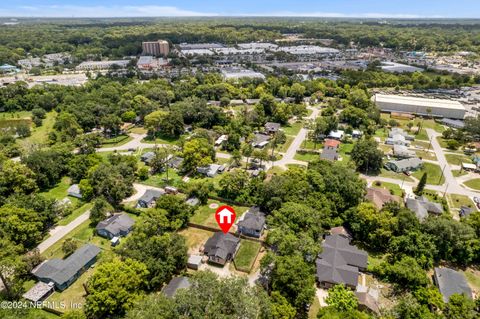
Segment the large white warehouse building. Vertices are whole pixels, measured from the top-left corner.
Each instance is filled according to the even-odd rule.
[[[394,95],[375,94],[374,99],[376,104],[382,112],[390,112],[407,113],[416,115],[442,117],[456,119],[464,119],[466,111],[465,107],[460,102],[442,99],[433,99],[413,97]]]

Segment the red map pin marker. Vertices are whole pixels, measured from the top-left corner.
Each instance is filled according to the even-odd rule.
[[[215,214],[215,218],[219,226],[222,230],[224,234],[228,233],[231,227],[234,223],[236,216],[235,212],[233,208],[229,206],[222,206],[217,209]]]

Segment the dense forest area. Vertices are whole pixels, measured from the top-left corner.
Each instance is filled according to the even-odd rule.
[[[279,19],[271,18],[199,19],[164,19],[111,20],[107,19],[66,21],[60,19],[42,20],[32,24],[27,20],[20,20],[20,24],[12,26],[4,26],[0,28],[0,63],[13,63],[29,54],[36,56],[58,52],[70,52],[78,59],[109,57],[120,57],[141,54],[141,41],[167,39],[174,44],[185,42],[217,42],[229,44],[252,41],[271,41],[282,38],[282,34],[304,34],[304,38],[333,39],[338,47],[354,44],[361,47],[380,46],[400,50],[418,50],[442,52],[453,52],[461,50],[480,52],[480,25],[460,21],[450,24],[419,24],[413,21],[394,24],[380,24],[375,21],[344,21],[301,18]]]

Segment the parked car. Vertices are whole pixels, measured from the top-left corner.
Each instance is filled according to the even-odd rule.
[[[478,197],[474,197],[473,199],[476,204],[479,204],[480,202],[480,198]]]
[[[407,176],[411,176],[411,172],[409,171],[404,171],[403,173]]]

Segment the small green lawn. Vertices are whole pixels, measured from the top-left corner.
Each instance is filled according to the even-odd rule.
[[[464,182],[464,184],[468,187],[476,190],[480,190],[480,178],[476,178],[478,179],[467,180],[469,181]]]
[[[134,139],[128,135],[120,135],[115,137],[107,139],[108,138],[104,138],[101,140],[102,146],[103,147],[115,147],[123,145]]]
[[[279,147],[278,146],[277,151],[282,152],[286,152],[292,143],[294,139],[295,138],[291,136],[287,136],[286,138],[286,142]]]
[[[295,122],[297,123],[290,124],[286,126],[283,126],[282,129],[286,135],[295,136],[297,135],[303,126],[304,125],[303,122]]]
[[[260,243],[248,240],[242,240],[238,251],[234,259],[235,266],[237,270],[243,271],[245,272],[249,272],[261,247]]]
[[[305,161],[307,162],[315,160],[320,158],[320,154],[310,153],[306,153],[302,154],[298,152],[297,152],[294,157],[295,160]]]
[[[443,177],[442,174],[442,170],[439,165],[427,162],[424,162],[423,168],[412,173],[413,176],[419,180],[420,180],[422,176],[426,171],[427,175],[427,184],[436,185],[442,185],[445,181],[444,175]]]
[[[472,163],[471,159],[468,157],[463,155],[457,154],[445,154],[446,159],[449,164],[461,166],[463,162],[464,163]]]
[[[164,172],[160,174],[150,175],[148,179],[144,181],[139,181],[139,183],[155,187],[159,187],[172,186],[179,187],[183,186],[182,176],[178,174],[178,171],[174,169],[170,168],[168,169],[168,183],[167,180],[167,173],[165,172]]]
[[[208,206],[211,204],[216,203],[219,207],[224,205],[228,205],[234,208],[237,218],[239,218],[249,207],[238,206],[234,206],[221,202],[214,200],[209,199],[206,205],[199,206],[192,217],[189,219],[193,223],[198,224],[206,226],[218,228],[218,225],[215,219],[215,213],[217,208],[213,209]]]
[[[376,181],[372,183],[372,187],[377,188],[387,189],[388,190],[394,195],[402,197],[403,193],[403,191],[398,184]]]
[[[447,147],[447,139],[446,141],[443,137],[439,136],[438,135],[437,140],[441,147],[446,149]]]
[[[462,176],[467,175],[467,172],[464,170],[452,170],[452,173],[454,177],[458,177]]]
[[[54,124],[57,113],[54,110],[46,114],[46,118],[42,122],[42,126],[33,128],[31,132],[31,136],[24,139],[19,139],[19,144],[25,149],[29,149],[32,144],[37,144],[42,145],[48,143],[48,135],[53,129]]]
[[[450,208],[460,209],[462,206],[466,206],[472,208],[476,211],[475,205],[471,199],[468,196],[456,194],[448,194],[449,202],[450,203],[454,206]]]
[[[392,171],[387,170],[382,168],[379,176],[387,178],[389,178],[407,181],[408,182],[414,182],[414,180],[408,176],[402,173],[396,173]]]
[[[63,177],[59,183],[53,188],[45,192],[40,193],[49,199],[61,200],[68,196],[68,195],[67,191],[71,184],[71,179],[68,177]],[[71,197],[68,198],[74,203],[78,202],[78,199]]]
[[[416,153],[417,157],[428,160],[437,161],[437,158],[435,152],[419,151],[414,152]]]
[[[167,144],[174,145],[178,143],[179,139],[179,138],[163,136],[160,135],[155,138],[157,139],[148,139],[146,138],[142,140],[143,143],[158,144]]]
[[[429,142],[421,141],[413,141],[411,145],[414,147],[419,147],[424,149],[428,149],[430,146],[430,150],[431,148],[430,143]]]
[[[414,135],[414,136],[416,140],[429,141],[429,138],[425,129],[421,129],[419,133]]]
[[[279,175],[286,171],[285,170],[278,166],[275,166],[271,168],[267,171],[267,174],[270,174]]]
[[[145,134],[147,133],[147,129],[146,129],[142,127],[133,127],[128,130],[128,132],[136,134]]]
[[[59,221],[57,224],[57,225],[64,226],[68,224],[84,213],[88,210],[92,208],[93,204],[92,203],[89,203],[85,204],[79,208],[74,210],[71,214],[59,220]]]
[[[79,307],[85,303],[85,299],[86,293],[83,286],[94,273],[94,269],[90,268],[84,272],[73,284],[63,291],[55,291],[48,299],[48,301],[59,305],[62,301],[65,305],[65,309],[57,309],[63,311],[72,309],[71,306],[79,305]]]
[[[300,148],[304,149],[313,150],[320,150],[323,148],[323,144],[321,143],[317,143],[316,145],[313,141],[306,139],[302,142],[302,143]]]

